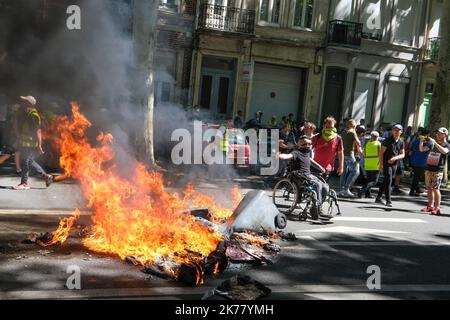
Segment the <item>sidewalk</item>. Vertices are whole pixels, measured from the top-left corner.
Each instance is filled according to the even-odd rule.
[[[83,197],[80,189],[77,183],[72,181],[65,181],[54,183],[48,188],[46,188],[44,181],[35,177],[30,177],[29,183],[33,189],[18,191],[12,188],[20,183],[20,175],[12,174],[14,175],[0,175],[0,182],[0,209],[10,209],[27,210],[31,209],[54,210],[73,210],[77,208],[84,211],[86,208],[86,202]]]

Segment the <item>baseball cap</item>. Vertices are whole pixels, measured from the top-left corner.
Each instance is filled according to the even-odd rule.
[[[380,136],[379,132],[375,131],[372,131],[371,134],[371,136],[374,136],[379,137]]]
[[[37,102],[35,98],[32,96],[20,96],[20,98],[26,101],[32,105],[32,106],[36,106]]]
[[[396,124],[391,128],[394,129],[398,129],[403,131],[403,126],[400,124]]]
[[[444,127],[442,127],[438,129],[437,132],[438,132],[448,135],[449,133],[448,129]]]

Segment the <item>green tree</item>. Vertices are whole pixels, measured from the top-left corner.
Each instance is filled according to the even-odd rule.
[[[448,48],[450,40],[450,31],[449,33],[450,23],[449,19],[450,11],[450,1],[444,1],[441,20],[440,29],[441,34],[439,54],[437,76],[434,89],[430,118],[430,124],[433,130],[434,130],[440,127],[450,127],[450,58]]]

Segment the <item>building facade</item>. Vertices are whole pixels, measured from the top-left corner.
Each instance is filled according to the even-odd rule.
[[[234,115],[240,109],[248,121],[257,110],[264,111],[263,122],[275,115],[280,120],[283,115],[294,114],[297,119],[318,117],[322,71],[319,53],[326,37],[328,1],[308,0],[289,1],[285,0],[206,0],[198,2],[191,83],[193,105],[211,113],[216,119]]]
[[[156,36],[155,69],[155,104],[157,107],[166,103],[184,105],[188,105],[189,91],[193,44],[194,27],[196,7],[197,0],[159,0],[159,6],[156,29],[157,29]]]
[[[431,1],[415,0],[332,0],[329,15],[328,37],[325,53],[325,70],[322,84],[321,117],[331,114],[340,120],[346,118],[365,119],[367,124],[377,128],[394,122],[412,126],[418,123],[417,101],[423,100],[420,94],[425,89],[421,83],[424,52],[429,42],[427,38],[428,32],[427,27],[432,6]]]

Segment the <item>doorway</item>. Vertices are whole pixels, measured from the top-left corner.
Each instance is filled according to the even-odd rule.
[[[327,70],[326,75],[323,104],[320,122],[324,118],[328,116],[333,116],[339,123],[341,119],[342,113],[346,82],[347,74],[347,70],[342,68],[334,67],[328,67]]]
[[[203,60],[200,81],[200,89],[199,102],[202,109],[209,110],[212,115],[221,117],[228,116],[232,116],[233,110],[233,102],[235,78],[235,60],[233,59],[210,57],[205,56]]]

